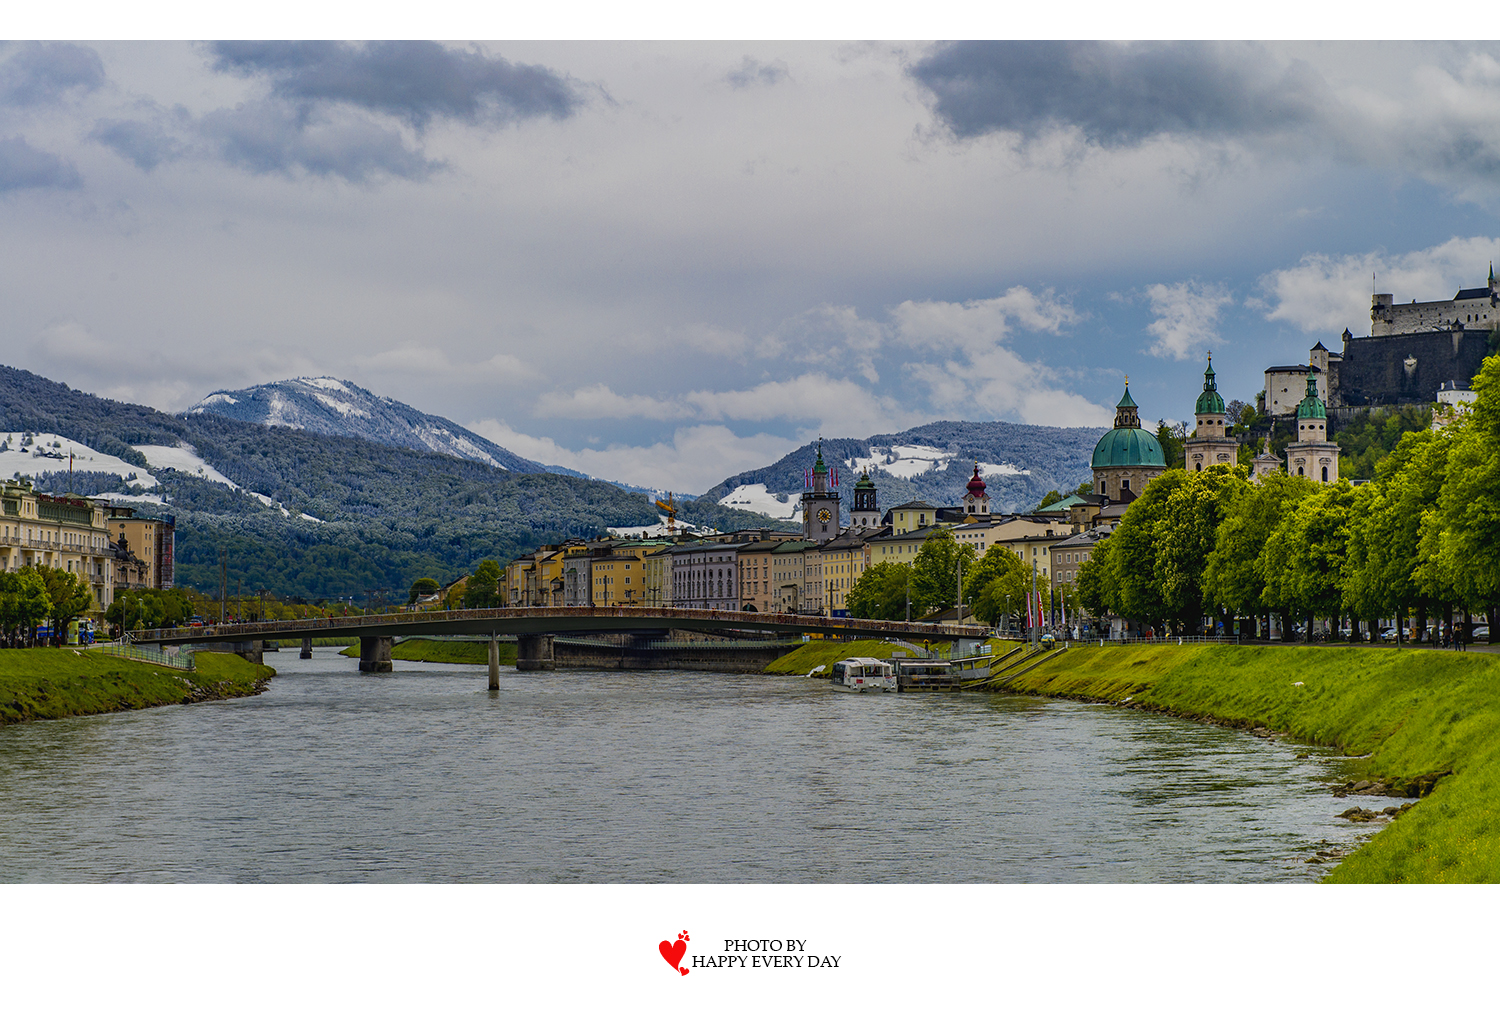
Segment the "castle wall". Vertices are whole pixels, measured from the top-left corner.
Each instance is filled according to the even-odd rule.
[[[1488,330],[1466,330],[1462,332],[1430,332],[1350,338],[1345,344],[1343,362],[1330,365],[1337,376],[1337,401],[1347,406],[1434,402],[1442,381],[1457,381],[1465,385],[1479,372],[1488,349]]]
[[[1426,332],[1447,327],[1456,322],[1487,329],[1500,322],[1500,314],[1490,293],[1486,292],[1481,297],[1459,300],[1416,302],[1408,304],[1393,304],[1391,294],[1377,294],[1372,301],[1371,336],[1379,336]]]

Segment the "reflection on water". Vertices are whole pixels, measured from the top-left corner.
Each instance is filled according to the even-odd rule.
[[[1371,830],[1335,818],[1349,803],[1329,796],[1323,784],[1346,777],[1336,756],[1226,730],[1127,710],[1010,696],[845,694],[806,678],[678,672],[503,674],[499,693],[486,692],[483,668],[397,663],[394,675],[360,676],[353,662],[321,648],[310,662],[285,652],[268,658],[282,672],[259,698],[0,728],[0,879],[26,881],[949,882],[953,881],[1138,882],[1311,880],[1327,869],[1305,861],[1324,845],[1352,845]]]

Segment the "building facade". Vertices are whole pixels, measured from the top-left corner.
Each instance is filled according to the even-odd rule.
[[[1321,484],[1338,482],[1339,446],[1329,439],[1326,407],[1317,394],[1316,377],[1311,371],[1307,378],[1305,396],[1297,410],[1297,440],[1289,444],[1286,449],[1288,474],[1306,476]]]
[[[60,569],[77,575],[94,596],[93,610],[105,610],[113,602],[118,547],[112,544],[103,504],[79,497],[49,495],[35,491],[28,481],[6,481],[0,484],[0,568],[13,572],[29,566],[42,566]]]

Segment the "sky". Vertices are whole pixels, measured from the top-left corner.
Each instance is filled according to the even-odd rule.
[[[1371,286],[1402,301],[1442,299],[1483,281],[1500,244],[1500,46],[1441,43],[749,42],[527,42],[455,43],[17,43],[0,50],[0,360],[99,395],[179,412],[212,392],[298,376],[332,375],[461,423],[524,456],[646,486],[700,493],[735,472],[768,464],[816,435],[858,438],[938,420],[999,420],[1063,426],[1108,425],[1126,377],[1146,420],[1188,418],[1210,350],[1224,397],[1254,401],[1266,365],[1304,362],[1310,345],[1368,333]]]

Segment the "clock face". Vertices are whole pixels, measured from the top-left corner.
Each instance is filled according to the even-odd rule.
[[[818,511],[817,517],[819,521],[826,524],[831,520],[831,512],[827,508],[823,508]]]

